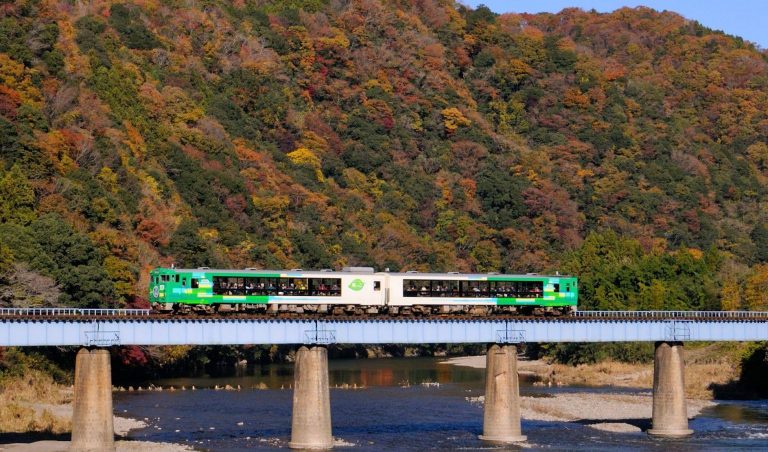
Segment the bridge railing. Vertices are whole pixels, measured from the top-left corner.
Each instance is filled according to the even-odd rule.
[[[673,319],[677,318],[684,319],[734,319],[757,318],[768,318],[768,312],[760,311],[578,311],[574,313],[575,317],[584,318],[597,318],[614,319],[618,318],[645,319]]]
[[[27,316],[84,316],[91,317],[95,316],[100,317],[146,317],[150,316],[152,311],[149,309],[113,309],[69,308],[0,308],[0,317]]]

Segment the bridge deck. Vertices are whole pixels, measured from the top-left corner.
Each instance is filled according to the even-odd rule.
[[[663,318],[635,316],[631,318],[572,317],[556,319],[486,320],[278,320],[256,319],[183,319],[123,318],[88,319],[0,318],[0,346],[155,345],[207,345],[328,343],[349,344],[424,343],[486,343],[565,342],[688,341],[768,341],[768,316],[709,318]]]

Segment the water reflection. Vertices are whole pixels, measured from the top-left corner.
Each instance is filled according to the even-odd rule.
[[[476,387],[484,384],[483,377],[485,370],[442,364],[436,358],[405,358],[399,359],[343,360],[329,360],[329,384],[333,387],[385,387],[418,385],[426,383],[455,384]],[[207,376],[195,377],[162,379],[152,382],[156,385],[166,387],[190,387],[194,385],[199,388],[229,385],[233,387],[239,385],[243,388],[254,389],[284,389],[293,384],[293,364],[277,364],[260,366],[241,370],[240,374],[226,377],[211,377]]]
[[[768,410],[765,409],[768,405],[768,401],[748,401],[732,402],[724,401],[717,405],[709,408],[705,412],[705,414],[715,416],[733,423],[747,423],[768,425]],[[765,433],[768,434],[768,428]]]

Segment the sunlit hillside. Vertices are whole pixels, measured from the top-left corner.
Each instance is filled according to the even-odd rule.
[[[585,307],[624,308],[768,309],[768,54],[737,38],[713,31],[677,15],[640,8],[600,14],[570,9],[554,15],[496,15],[482,7],[472,11],[449,0],[335,0],[135,1],[20,0],[0,2],[0,301],[6,305],[122,305],[145,295],[148,270],[159,265],[285,268],[337,268],[347,265],[439,271],[572,272],[581,276]]]

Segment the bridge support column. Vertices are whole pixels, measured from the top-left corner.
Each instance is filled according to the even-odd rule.
[[[79,452],[92,451],[115,451],[114,436],[112,394],[110,355],[108,350],[104,349],[89,350],[83,347],[76,356],[71,445],[70,450]]]
[[[526,437],[521,434],[521,423],[519,385],[519,381],[517,369],[517,347],[513,345],[502,345],[494,344],[488,347],[487,355],[483,434],[478,437],[482,440],[499,443],[508,443],[525,441]]]
[[[328,372],[328,359],[327,348],[322,346],[303,346],[298,349],[295,362],[294,379],[293,406],[290,448],[299,449],[329,449],[333,447]]]
[[[646,433],[655,437],[678,438],[691,435],[694,431],[688,428],[688,421],[684,380],[684,365],[683,342],[656,342],[655,347],[653,395],[652,428]]]

